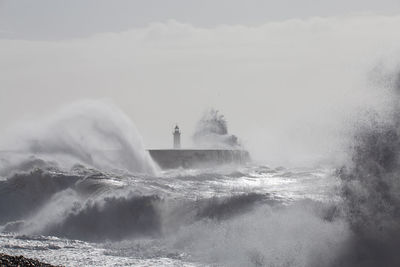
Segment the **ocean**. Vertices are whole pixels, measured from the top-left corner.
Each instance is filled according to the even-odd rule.
[[[10,254],[36,258],[49,263],[68,266],[223,266],[282,266],[285,262],[294,266],[308,266],[313,260],[312,254],[329,253],[330,249],[340,246],[348,230],[342,221],[326,222],[323,217],[336,203],[340,202],[339,191],[340,181],[330,169],[309,170],[301,169],[272,168],[254,165],[242,166],[224,166],[218,169],[185,170],[181,169],[160,172],[156,175],[135,175],[127,173],[102,172],[79,165],[74,166],[69,172],[43,166],[15,173],[0,182],[1,202],[0,207],[2,230],[0,237],[1,251]],[[32,157],[25,165],[35,166],[36,158]]]
[[[276,267],[351,266],[399,266],[400,224],[400,159],[400,139],[398,118],[378,123],[367,123],[355,133],[348,159],[338,166],[305,168],[273,167],[253,161],[245,165],[225,165],[211,168],[162,170],[152,161],[130,119],[113,107],[90,103],[85,103],[66,110],[44,121],[18,127],[8,138],[2,138],[3,148],[0,154],[0,252],[34,258],[53,265],[76,266],[272,266]]]

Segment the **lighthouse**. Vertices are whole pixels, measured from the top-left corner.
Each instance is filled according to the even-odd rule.
[[[180,149],[181,147],[180,137],[181,133],[179,129],[178,125],[176,125],[173,133],[173,148],[176,149]]]
[[[181,149],[181,132],[179,126],[175,125],[172,132],[173,138],[173,149],[149,149],[148,151],[151,157],[160,168],[166,170],[180,168],[199,168],[229,164],[244,164],[250,161],[250,157],[247,151],[240,149],[225,149],[211,148],[203,149],[199,148],[195,149],[189,149],[187,148]]]

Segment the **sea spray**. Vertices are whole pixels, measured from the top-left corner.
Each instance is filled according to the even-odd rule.
[[[238,169],[174,170],[152,174],[145,166],[152,166],[141,153],[145,154],[142,143],[136,144],[126,132],[114,133],[110,130],[124,131],[125,127],[112,116],[103,114],[104,104],[94,116],[86,114],[99,109],[85,107],[79,112],[80,103],[69,112],[64,111],[54,116],[62,120],[50,118],[27,134],[20,134],[14,137],[22,140],[17,149],[24,151],[17,156],[25,159],[19,161],[8,158],[2,168],[4,180],[0,182],[1,201],[0,207],[2,231],[23,235],[29,241],[37,235],[55,236],[66,239],[66,243],[74,239],[95,242],[106,249],[105,255],[114,255],[120,257],[145,257],[178,259],[188,262],[234,266],[373,266],[383,261],[393,266],[398,263],[394,251],[397,247],[397,193],[398,136],[396,123],[372,123],[359,130],[352,150],[353,160],[339,172],[343,185],[341,199],[335,193],[340,186],[339,180],[329,171],[272,169],[265,166],[248,166]],[[135,159],[133,165],[127,165],[131,160],[119,161],[115,154],[101,155],[101,151],[117,152],[125,145],[132,150],[122,154],[122,159]],[[85,140],[85,132],[94,138]],[[59,126],[63,131],[55,131]]]
[[[228,133],[227,122],[225,118],[218,110],[214,109],[209,110],[205,111],[202,117],[197,123],[195,131],[193,138],[194,143],[199,147],[212,148],[237,149],[241,147],[237,137]]]
[[[400,257],[397,250],[400,245],[400,119],[399,93],[400,89],[399,72],[395,72],[391,75],[387,75],[385,81],[386,89],[390,89],[390,104],[383,113],[372,112],[356,129],[351,150],[351,161],[338,172],[343,182],[342,193],[344,204],[344,212],[353,234],[346,244],[346,249],[340,259],[340,266],[400,266]]]
[[[22,161],[26,162],[26,156],[33,156],[36,161],[41,160],[57,163],[58,167],[67,169],[78,163],[104,170],[120,169],[135,173],[142,173],[155,174],[156,167],[145,148],[140,135],[128,117],[114,105],[101,101],[82,101],[63,108],[54,114],[44,119],[18,125],[11,130],[9,136],[3,139],[1,149],[8,151],[7,155],[1,158],[7,158],[0,163],[0,171],[4,177],[6,170],[16,170],[26,164],[19,165]]]

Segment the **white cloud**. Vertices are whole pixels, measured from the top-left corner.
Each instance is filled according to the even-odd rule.
[[[338,147],[342,123],[347,120],[362,106],[376,104],[377,93],[366,87],[367,72],[380,60],[386,60],[399,52],[400,38],[397,32],[400,27],[400,16],[389,16],[367,15],[363,16],[316,18],[268,23],[258,26],[220,26],[212,28],[200,28],[174,21],[155,23],[143,28],[137,28],[126,32],[98,34],[88,38],[57,41],[0,40],[0,123],[6,125],[22,117],[29,118],[50,112],[61,104],[82,98],[110,98],[125,110],[136,124],[149,147],[170,146],[172,125],[177,122],[182,126],[184,146],[188,144],[196,122],[205,108],[214,106],[226,114],[231,132],[241,137],[257,158],[276,163],[286,161],[299,162],[309,157],[313,158],[327,154]]]

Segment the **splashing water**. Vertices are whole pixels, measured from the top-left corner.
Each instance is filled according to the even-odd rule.
[[[100,101],[84,101],[66,107],[54,115],[42,120],[16,126],[2,144],[3,154],[9,152],[0,163],[0,175],[6,176],[8,172],[19,168],[23,169],[32,165],[37,165],[41,167],[46,163],[52,166],[56,165],[60,168],[69,168],[76,164],[81,164],[103,170],[118,169],[134,172],[154,174],[157,169],[145,149],[141,138],[134,126],[127,116],[114,106]]]
[[[224,116],[217,110],[212,109],[205,112],[202,118],[197,123],[195,132],[193,136],[193,140],[195,144],[199,147],[212,148],[222,148],[226,149],[239,148],[241,147],[236,136],[228,134],[227,122]]]
[[[352,151],[352,159],[350,163],[339,171],[343,184],[343,195],[345,212],[354,236],[349,241],[347,250],[343,256],[343,266],[400,266],[400,257],[397,251],[400,244],[400,128],[399,84],[400,75],[396,73],[387,81],[393,91],[391,95],[394,101],[387,114],[375,114],[356,131]]]
[[[397,266],[400,262],[397,251],[399,244],[400,185],[399,180],[400,127],[396,103],[390,116],[383,119],[379,117],[357,128],[351,152],[352,160],[337,172],[332,169],[290,169],[251,165],[240,167],[229,166],[199,170],[157,170],[144,148],[141,138],[127,117],[112,105],[89,101],[70,106],[48,119],[16,128],[4,143],[6,152],[2,152],[0,190],[0,248],[3,252],[37,258],[54,264],[104,266],[136,265],[141,266],[364,266]],[[196,132],[228,137],[226,121],[215,111],[212,116],[203,120]]]

